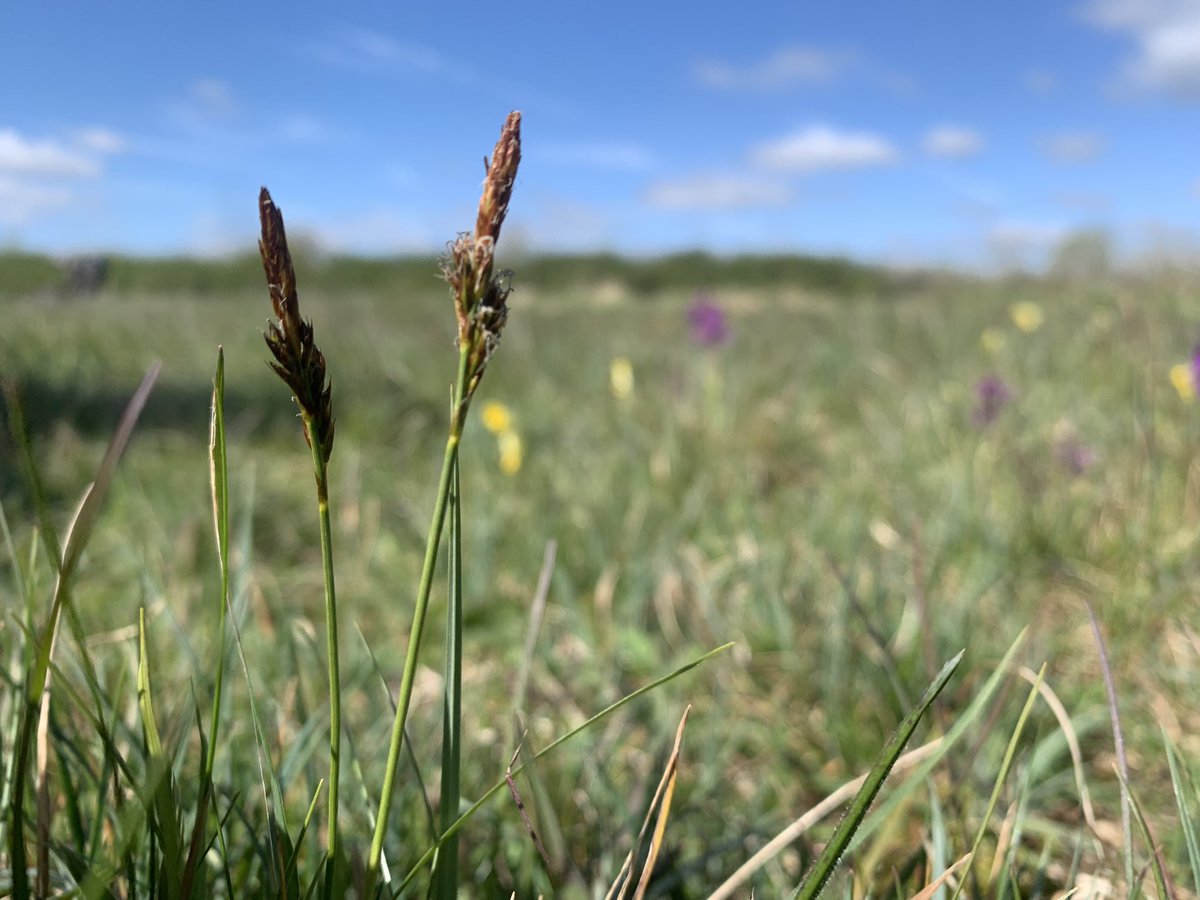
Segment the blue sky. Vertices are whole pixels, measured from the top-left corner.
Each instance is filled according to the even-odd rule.
[[[471,223],[486,154],[510,108],[524,112],[524,160],[504,241],[536,250],[611,250],[642,255],[682,249],[843,253],[874,261],[978,266],[1039,257],[1072,229],[1103,226],[1129,255],[1153,246],[1195,246],[1200,214],[1200,0],[941,0],[813,2],[534,4],[315,4],[14,3],[0,2],[0,245],[60,253],[107,249],[141,253],[220,253],[254,248],[257,187],[268,184],[294,235],[304,234],[329,250],[378,254],[435,250]]]

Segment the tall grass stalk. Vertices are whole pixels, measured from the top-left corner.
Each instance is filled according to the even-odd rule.
[[[296,282],[281,212],[264,186],[259,197],[261,227],[260,252],[276,319],[268,324],[264,337],[276,361],[270,365],[291,389],[300,411],[304,434],[312,454],[316,488],[323,572],[329,685],[330,721],[327,860],[325,895],[332,895],[340,854],[338,819],[341,749],[341,695],[338,626],[328,492],[328,463],[333,446],[334,428],[331,393],[323,354],[314,342],[312,324],[301,319]]]
[[[454,299],[458,328],[459,360],[453,390],[450,424],[416,600],[379,803],[379,811],[367,862],[366,896],[371,896],[378,875],[384,839],[391,810],[396,776],[440,541],[459,447],[472,396],[495,349],[507,317],[508,288],[494,272],[495,245],[508,208],[520,158],[520,112],[512,112],[506,120],[487,169],[474,234],[461,234],[451,247],[443,268]]]

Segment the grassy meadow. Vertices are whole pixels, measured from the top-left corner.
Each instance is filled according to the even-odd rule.
[[[871,766],[887,738],[948,659],[967,652],[907,747],[945,737],[932,758],[892,773],[832,880],[828,896],[914,896],[982,841],[933,897],[1152,896],[1196,896],[1199,859],[1184,810],[1200,810],[1192,775],[1200,761],[1200,469],[1200,413],[1188,368],[1200,316],[1198,285],[1176,275],[1091,282],[894,275],[834,262],[681,258],[658,262],[510,259],[514,286],[505,336],[475,397],[461,448],[463,799],[470,803],[503,778],[519,742],[537,751],[614,702],[731,640],[735,646],[628,704],[513,779],[544,859],[507,787],[460,831],[462,897],[603,897],[634,843],[689,703],[671,809],[646,897],[705,897],[796,819]],[[111,761],[91,719],[98,709],[136,770],[145,738],[138,706],[138,609],[144,607],[156,721],[190,823],[219,647],[220,578],[209,484],[209,424],[217,346],[224,346],[232,611],[248,674],[228,641],[225,712],[212,770],[223,834],[202,857],[212,896],[269,894],[268,810],[249,697],[253,696],[294,839],[328,769],[329,702],[313,463],[287,389],[269,369],[261,330],[271,311],[258,262],[117,261],[98,296],[60,300],[24,258],[0,265],[0,376],[17,388],[49,518],[62,535],[128,400],[154,359],[164,364],[80,562],[70,597],[101,692],[90,692],[80,646],[65,623],[59,633],[45,763],[50,797],[49,865],[58,890],[81,879],[71,853],[131,861],[98,896],[146,896],[152,874],[135,792],[118,808],[103,787]],[[299,292],[332,378],[337,442],[329,461],[329,499],[341,629],[342,732],[341,833],[349,870],[361,870],[373,823],[455,378],[455,312],[432,261],[309,260],[297,247]],[[31,646],[53,596],[54,568],[17,438],[0,434],[1,554],[0,759],[11,760]],[[416,680],[384,855],[396,888],[437,833],[446,593],[444,543]],[[727,896],[788,897],[835,829],[839,805],[756,867]],[[1153,836],[1124,826],[1112,722],[1089,603],[1106,642],[1132,792]],[[321,796],[296,858],[301,886],[315,879],[328,825]],[[697,342],[688,317],[700,291],[725,315],[728,335]],[[1026,706],[1042,664],[1044,690]],[[35,833],[32,787],[24,828]],[[2,870],[14,824],[6,816]],[[426,868],[407,895],[425,891]]]

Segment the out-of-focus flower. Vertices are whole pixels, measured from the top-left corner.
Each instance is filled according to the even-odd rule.
[[[485,428],[493,434],[499,435],[513,428],[513,417],[511,411],[505,404],[494,401],[490,401],[484,404],[481,414],[481,420]]]
[[[1010,315],[1014,323],[1019,330],[1027,334],[1037,331],[1042,325],[1044,321],[1044,314],[1042,309],[1038,304],[1031,301],[1022,301],[1013,304],[1010,308]]]
[[[1055,454],[1059,462],[1073,475],[1081,475],[1095,463],[1095,453],[1090,447],[1082,443],[1076,435],[1069,435],[1057,440],[1055,447]]]
[[[1190,360],[1192,381],[1194,386],[1200,385],[1200,345],[1193,348],[1192,355]]]
[[[632,395],[635,382],[634,371],[630,360],[624,357],[617,357],[610,362],[610,389],[614,397],[619,400],[625,400]]]
[[[1006,340],[1005,334],[1001,329],[994,327],[987,327],[982,332],[980,336],[980,343],[982,348],[988,353],[993,355],[999,352],[1005,346]]]
[[[504,474],[511,476],[516,474],[521,468],[523,460],[523,445],[520,435],[514,430],[507,430],[498,435],[499,461],[499,467]]]
[[[1191,363],[1180,363],[1170,368],[1169,377],[1181,400],[1190,402],[1196,398],[1196,379]]]
[[[1073,423],[1066,418],[1056,423],[1053,429],[1053,450],[1055,458],[1067,471],[1076,476],[1081,475],[1096,462],[1096,453],[1080,439]]]
[[[979,427],[986,427],[996,420],[1002,410],[1012,400],[1012,393],[1008,386],[997,376],[989,375],[981,380],[976,386],[976,405],[972,415],[972,421]]]
[[[727,315],[722,307],[718,305],[710,295],[701,292],[694,295],[687,312],[692,340],[701,347],[717,347],[727,342],[730,335]]]

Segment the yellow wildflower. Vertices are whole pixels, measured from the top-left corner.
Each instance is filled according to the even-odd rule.
[[[1044,314],[1042,309],[1038,304],[1031,301],[1022,301],[1013,304],[1010,308],[1010,313],[1012,320],[1018,329],[1027,334],[1037,331],[1042,325],[1044,321]]]
[[[1180,398],[1185,401],[1192,401],[1196,395],[1196,385],[1189,363],[1180,363],[1171,368],[1169,374],[1170,379]]]
[[[494,401],[490,401],[484,404],[481,415],[482,423],[487,430],[496,435],[500,435],[512,429],[513,425],[513,417],[511,411],[505,404]]]
[[[516,474],[521,468],[523,460],[523,445],[519,434],[513,430],[506,430],[498,436],[499,458],[499,467],[504,474],[511,476]]]
[[[988,353],[994,355],[1000,351],[1005,346],[1006,340],[1005,334],[1001,329],[994,327],[987,327],[982,332],[980,336],[980,343],[983,349]]]
[[[619,400],[627,399],[632,393],[634,388],[634,371],[631,363],[626,357],[618,357],[613,359],[610,365],[610,388],[614,397]]]

